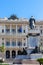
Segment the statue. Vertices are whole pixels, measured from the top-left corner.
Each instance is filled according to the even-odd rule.
[[[35,20],[33,16],[31,16],[31,18],[29,20],[29,25],[31,29],[34,29],[35,27]]]

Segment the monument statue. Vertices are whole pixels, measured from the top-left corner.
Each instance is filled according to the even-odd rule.
[[[29,20],[29,25],[31,29],[34,29],[35,27],[35,20],[33,16],[31,16],[31,18]]]

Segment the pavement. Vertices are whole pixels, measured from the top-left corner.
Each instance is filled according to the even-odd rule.
[[[27,64],[38,64],[40,63],[35,60],[23,60],[22,63]]]
[[[40,65],[38,64],[40,63],[35,60],[15,60],[12,62],[8,61],[10,62],[6,62],[10,64],[9,65],[19,65],[20,62],[20,65]],[[13,64],[13,63],[14,63],[15,64]]]

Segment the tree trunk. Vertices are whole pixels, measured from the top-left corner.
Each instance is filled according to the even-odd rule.
[[[41,65],[41,63],[39,64]]]

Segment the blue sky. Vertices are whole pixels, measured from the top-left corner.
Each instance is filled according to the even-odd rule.
[[[43,0],[0,0],[0,18],[8,17],[12,14],[16,14],[19,18],[23,17],[21,18],[31,18],[29,17],[33,16],[37,19],[43,19]]]

